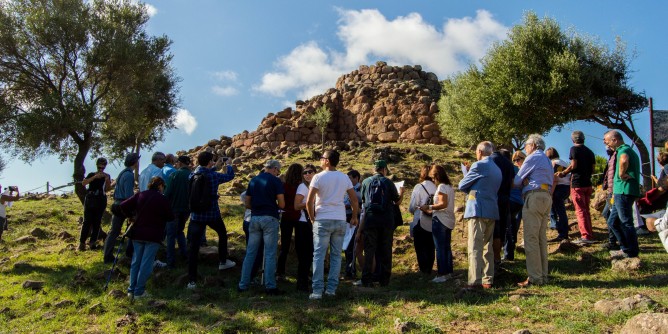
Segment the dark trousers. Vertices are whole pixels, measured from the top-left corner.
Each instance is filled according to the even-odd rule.
[[[311,272],[311,268],[313,260],[314,247],[313,242],[313,237],[312,224],[309,222],[300,222],[295,223],[295,246],[298,259],[297,284],[297,287],[308,288],[310,285],[308,276]]]
[[[432,229],[433,241],[436,247],[437,271],[438,275],[445,275],[453,273],[453,258],[451,248],[451,241],[452,229],[450,229],[444,225],[435,217],[433,218]]]
[[[621,249],[630,257],[637,257],[639,253],[639,248],[637,236],[633,218],[633,211],[632,206],[637,198],[635,197],[621,194],[613,194],[614,204],[611,209],[607,223],[610,229],[614,234],[617,240],[619,241]]]
[[[431,274],[435,260],[435,247],[434,238],[432,232],[427,231],[421,227],[419,223],[413,228],[414,246],[420,271],[421,272],[427,274]]]
[[[2,236],[5,229],[4,227],[7,221],[8,220],[4,217],[0,217],[0,240]]]
[[[256,277],[261,266],[264,258],[264,243],[263,239],[260,239],[260,243],[255,260],[251,269],[251,280]],[[249,230],[250,222],[243,220],[243,230],[245,235],[246,241],[246,246],[248,246],[249,234]]]
[[[510,222],[506,230],[506,237],[504,245],[504,253],[505,259],[510,261],[514,260],[514,256],[517,240],[517,236],[519,229],[522,216],[522,211],[523,205],[512,201],[510,203]]]
[[[225,263],[228,255],[228,240],[226,228],[222,219],[204,222],[191,220],[190,224],[191,232],[189,243],[188,266],[188,273],[189,279],[192,283],[197,280],[197,270],[199,255],[199,251],[201,243],[202,235],[205,231],[206,226],[208,226],[214,230],[218,235],[219,241],[218,245],[219,261],[221,263]]]
[[[175,220],[167,223],[166,226],[166,254],[167,264],[174,267],[176,260],[176,244],[178,244],[179,251],[182,257],[187,257],[186,245],[186,241],[184,233],[186,223],[189,217],[189,213],[185,212],[174,212]]]
[[[505,241],[507,230],[510,220],[510,201],[508,197],[504,197],[500,196],[497,201],[498,210],[500,219],[495,221],[494,229],[493,238],[501,240],[502,245]]]
[[[362,283],[365,285],[371,285],[374,279],[374,269],[373,271],[374,255],[377,261],[377,271],[379,271],[379,281],[381,286],[385,286],[389,284],[389,280],[391,275],[392,257],[392,240],[394,228],[390,225],[384,226],[379,224],[377,225],[365,226],[362,232],[364,240],[364,265],[362,273]]]
[[[558,232],[558,237],[566,239],[568,236],[569,228],[568,223],[568,219],[566,211],[565,204],[566,199],[570,196],[570,185],[557,185],[553,193],[553,198],[551,210],[550,214],[550,218],[551,222],[555,225]]]
[[[89,245],[94,245],[97,240],[100,229],[102,217],[104,213],[106,206],[102,207],[94,208],[88,206],[84,206],[84,216],[83,223],[80,234],[80,243],[85,243],[90,235]]]
[[[280,237],[281,243],[280,252],[278,257],[276,275],[282,276],[285,275],[285,271],[286,263],[289,253],[291,247],[293,231],[297,222],[291,221],[281,221],[280,226]]]
[[[126,219],[112,214],[111,226],[103,247],[103,258],[105,263],[113,262],[114,258],[114,249],[116,241],[120,234],[123,223]],[[132,258],[133,252],[133,247],[132,242],[128,242],[126,249],[126,255],[128,258]]]

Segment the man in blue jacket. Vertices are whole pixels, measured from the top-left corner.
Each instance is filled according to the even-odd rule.
[[[464,217],[468,223],[468,253],[469,263],[468,282],[469,288],[481,288],[489,289],[493,287],[494,265],[494,256],[492,244],[495,222],[499,219],[498,200],[497,193],[502,183],[502,174],[500,169],[489,157],[494,150],[491,142],[485,141],[478,144],[476,151],[476,157],[478,161],[473,164],[469,171],[459,183],[459,189],[467,193]]]

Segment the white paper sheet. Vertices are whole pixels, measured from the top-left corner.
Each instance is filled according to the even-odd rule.
[[[347,226],[344,237],[343,246],[343,250],[347,249],[348,246],[351,241],[354,238],[355,226],[350,225],[352,224],[347,224]]]

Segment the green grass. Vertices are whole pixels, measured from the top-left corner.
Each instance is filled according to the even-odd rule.
[[[146,299],[131,304],[126,298],[116,299],[104,292],[102,273],[109,267],[102,264],[102,252],[78,252],[73,250],[78,238],[78,220],[82,213],[81,204],[73,198],[18,201],[9,211],[10,231],[4,233],[0,252],[0,331],[21,333],[82,332],[191,332],[370,333],[394,332],[395,320],[413,322],[415,331],[425,333],[454,332],[510,333],[526,327],[534,333],[587,333],[618,332],[629,317],[647,310],[635,310],[606,316],[593,310],[593,303],[604,298],[625,298],[641,292],[663,305],[668,305],[668,256],[655,235],[640,237],[642,266],[635,274],[612,272],[608,254],[595,244],[571,254],[550,254],[551,283],[545,286],[517,290],[515,284],[526,277],[523,254],[519,254],[514,262],[507,263],[491,291],[465,294],[458,299],[459,286],[465,284],[467,267],[464,223],[458,222],[452,237],[457,279],[440,285],[429,283],[430,278],[418,273],[411,240],[402,237],[408,233],[408,226],[402,226],[396,232],[393,276],[388,288],[357,289],[348,281],[341,282],[336,298],[326,298],[319,302],[310,302],[307,294],[295,292],[296,257],[292,254],[288,261],[288,281],[279,283],[279,287],[289,293],[278,297],[266,297],[258,287],[242,295],[235,290],[240,274],[240,267],[219,273],[214,262],[200,262],[204,285],[194,292],[185,290],[182,278],[186,271],[183,263],[174,271],[157,270],[147,285],[155,300],[165,301],[164,306],[154,307]],[[241,221],[242,210],[236,196],[221,196],[221,206],[230,235],[231,257],[241,263],[245,250]],[[425,146],[418,149],[450,167],[453,179],[460,177],[454,169],[458,162],[451,154],[451,147]],[[403,161],[391,167],[400,179],[409,179],[408,196],[415,182],[417,162],[406,152]],[[350,161],[342,170],[352,167],[368,172],[372,158],[371,149],[345,156],[342,161]],[[28,245],[17,244],[14,240],[29,233],[36,226],[49,232],[50,237]],[[128,267],[121,264],[119,269],[123,278],[112,281],[109,290],[126,291]],[[41,280],[46,282],[44,290],[37,292],[21,288],[25,280]],[[599,241],[605,238],[604,222],[596,217],[594,233]],[[56,237],[63,230],[76,238],[65,242]],[[311,154],[303,153],[283,161],[303,160]],[[64,300],[72,301],[72,305],[61,307],[55,305]],[[208,239],[212,242],[217,237],[209,230]],[[587,252],[592,255],[581,260],[581,252]],[[394,144],[395,149],[411,149]]]

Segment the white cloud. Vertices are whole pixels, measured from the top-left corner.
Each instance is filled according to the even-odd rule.
[[[149,17],[151,17],[155,16],[158,12],[158,9],[154,6],[150,4],[146,3],[144,5],[147,11],[147,15],[148,13]]]
[[[371,64],[378,60],[384,60],[393,65],[420,64],[427,71],[434,71],[441,79],[463,69],[470,63],[477,61],[484,55],[493,42],[505,38],[508,28],[495,20],[490,13],[484,10],[478,10],[475,17],[456,18],[445,21],[440,29],[423,20],[419,14],[413,13],[390,20],[376,9],[365,10],[339,10],[340,17],[337,35],[346,49],[342,52],[324,50],[317,43],[310,41],[298,46],[289,54],[279,58],[275,64],[276,70],[263,75],[261,82],[253,89],[276,96],[284,96],[288,92],[296,91],[299,98],[308,98],[333,86],[339,76],[365,64]]]
[[[238,77],[238,75],[236,72],[227,70],[228,71],[220,71],[212,73],[212,74],[217,80],[222,81],[227,81],[236,82]]]
[[[198,124],[195,118],[188,110],[184,109],[178,109],[175,118],[175,126],[180,130],[189,135],[193,133],[196,128]]]
[[[212,92],[216,95],[223,96],[225,97],[237,95],[239,93],[238,89],[232,86],[220,86],[216,85],[212,87]]]

